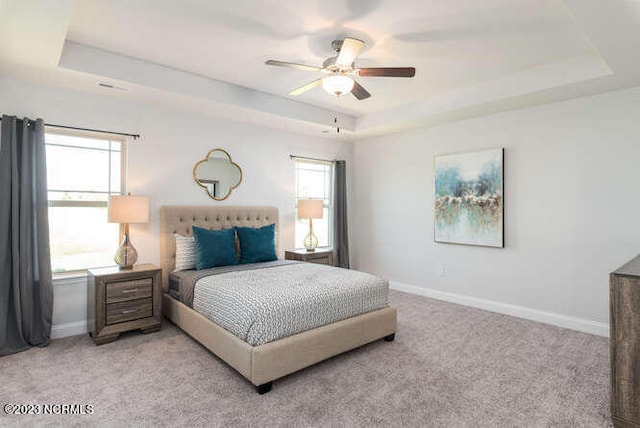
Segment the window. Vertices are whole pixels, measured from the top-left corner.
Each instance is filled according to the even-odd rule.
[[[65,272],[103,266],[114,265],[113,256],[118,246],[119,234],[119,225],[107,223],[107,210],[109,195],[122,193],[124,187],[125,141],[112,136],[94,133],[64,132],[47,129],[45,139],[46,146],[51,260],[53,272]]]
[[[298,219],[297,215],[298,199],[322,199],[324,204],[323,219],[313,219],[313,230],[318,239],[318,247],[332,246],[332,229],[333,225],[332,210],[333,202],[332,198],[333,186],[333,162],[329,161],[324,161],[310,160],[302,158],[294,158],[295,164],[296,189],[295,196],[296,217],[295,230],[295,248],[304,248],[303,239],[308,234],[309,228],[308,219]]]

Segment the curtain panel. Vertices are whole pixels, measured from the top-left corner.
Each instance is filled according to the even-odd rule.
[[[346,162],[343,160],[337,160],[334,166],[334,205],[333,209],[334,213],[334,226],[333,243],[335,255],[334,266],[345,268],[349,268],[349,252],[347,214],[347,200],[346,177]]]
[[[2,119],[0,138],[0,357],[25,350],[32,346],[46,346],[50,342],[53,296],[49,243],[49,239],[44,122],[40,119],[35,121],[4,115]]]

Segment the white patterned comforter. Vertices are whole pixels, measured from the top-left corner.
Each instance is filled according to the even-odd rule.
[[[308,263],[297,263],[268,268],[229,272],[202,278],[195,285],[193,304],[194,309],[249,344],[255,346],[388,306],[388,282],[381,278],[362,272]]]

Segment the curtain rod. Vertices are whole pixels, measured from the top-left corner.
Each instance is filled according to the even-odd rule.
[[[134,139],[140,138],[140,134],[136,134],[116,132],[110,131],[93,129],[61,125],[49,124],[45,123],[45,126],[63,129],[68,129],[86,131],[103,133],[115,135],[126,136],[132,137]],[[1,114],[0,116],[0,122],[2,119]]]
[[[337,160],[335,159],[332,160],[328,159],[324,159],[316,158],[301,156],[294,155],[290,155],[290,158],[293,159],[303,159],[316,161],[325,162],[334,162]]]

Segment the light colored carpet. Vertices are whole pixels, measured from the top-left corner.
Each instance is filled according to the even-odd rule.
[[[0,409],[0,424],[120,425],[293,426],[443,426],[458,427],[531,426],[592,427],[609,426],[608,339],[393,291],[390,299],[399,311],[399,330],[394,343],[379,341],[334,358],[275,382],[271,392],[260,397],[246,380],[166,320],[162,332],[146,335],[131,333],[110,344],[97,347],[85,336],[54,340],[48,348],[34,349],[0,359],[0,404],[92,404],[95,410],[93,415],[75,416],[7,416]]]

